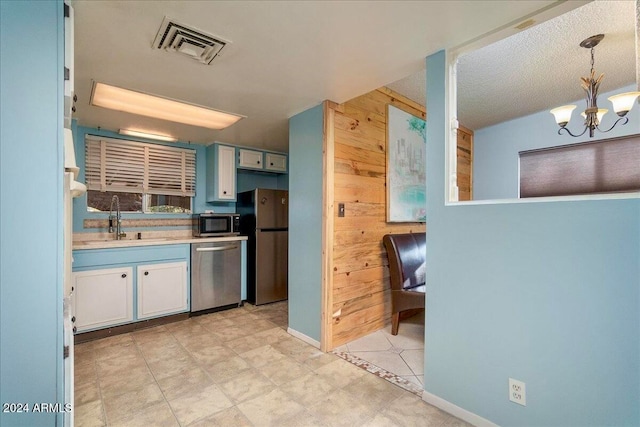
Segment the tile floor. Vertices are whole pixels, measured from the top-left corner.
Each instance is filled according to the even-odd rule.
[[[390,325],[383,329],[351,342],[337,348],[333,351],[349,354],[368,362],[388,372],[396,375],[422,388],[424,375],[424,311],[400,322],[397,336],[392,335]]]
[[[75,425],[79,427],[102,426],[388,426],[467,426],[463,422],[422,401],[418,396],[392,384],[330,353],[324,353],[286,333],[287,317],[286,302],[257,307],[246,305],[240,308],[192,318],[171,324],[81,344],[75,347]]]

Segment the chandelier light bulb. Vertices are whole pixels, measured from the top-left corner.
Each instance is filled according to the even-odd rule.
[[[640,96],[640,92],[628,92],[609,97],[608,100],[612,102],[614,111],[621,117],[623,117],[630,111],[634,104],[636,99]]]
[[[566,105],[564,106],[558,107],[551,110],[550,109],[550,113],[554,115],[557,124],[563,127],[570,121],[572,114],[573,110],[578,106],[574,105]]]
[[[606,109],[598,109],[597,113],[596,114],[598,122],[601,122],[604,115],[610,110]],[[582,111],[581,116],[586,119],[586,113]]]

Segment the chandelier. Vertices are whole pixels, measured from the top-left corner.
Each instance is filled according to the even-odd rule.
[[[589,131],[589,136],[593,138],[595,129],[601,132],[610,132],[618,123],[627,124],[629,119],[626,115],[632,108],[636,99],[640,94],[640,92],[631,92],[623,93],[609,97],[608,100],[612,103],[614,111],[619,117],[608,130],[601,130],[599,126],[602,118],[608,111],[607,109],[599,109],[597,104],[598,90],[604,74],[601,74],[596,80],[594,66],[594,49],[604,37],[604,34],[598,34],[581,41],[580,46],[591,50],[591,71],[589,77],[581,77],[581,85],[586,93],[586,103],[587,107],[581,115],[584,119],[584,130],[579,134],[572,133],[566,126],[571,118],[572,112],[576,107],[576,105],[567,105],[555,108],[550,111],[554,116],[557,123],[560,127],[557,134],[562,134],[563,131],[574,137],[579,137]]]

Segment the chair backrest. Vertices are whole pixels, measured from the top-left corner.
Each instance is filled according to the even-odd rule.
[[[389,262],[391,285],[391,290],[402,290],[414,288],[425,284],[426,262],[426,233],[420,233],[396,234],[388,234],[383,237],[383,242],[387,252]]]

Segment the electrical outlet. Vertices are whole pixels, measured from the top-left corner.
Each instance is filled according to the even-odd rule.
[[[509,378],[509,400],[513,402],[521,405],[526,407],[526,386],[524,382]]]

